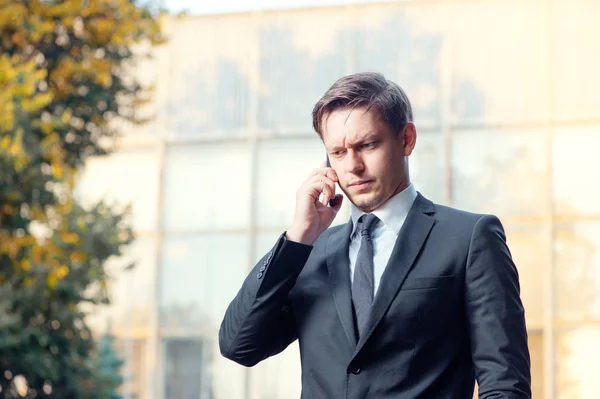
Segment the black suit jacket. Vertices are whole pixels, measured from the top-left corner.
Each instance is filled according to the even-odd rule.
[[[480,398],[530,398],[530,362],[524,314],[517,271],[506,243],[503,227],[496,216],[469,213],[434,204],[419,193],[400,232],[374,300],[366,332],[358,341],[353,320],[348,256],[351,222],[327,229],[311,247],[286,240],[284,234],[251,272],[227,310],[219,332],[221,355],[249,367],[281,351],[298,338],[302,367],[302,398],[320,399],[411,398],[434,398],[471,399],[477,377]]]

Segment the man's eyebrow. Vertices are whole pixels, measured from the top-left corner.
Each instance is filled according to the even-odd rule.
[[[357,146],[362,144],[366,142],[368,142],[379,139],[380,134],[376,131],[372,131],[367,133],[362,137],[360,139],[353,143],[347,142],[348,145],[353,146]],[[330,152],[335,152],[341,150],[345,148],[343,145],[334,145],[326,149]]]
[[[379,132],[375,131],[373,131],[367,133],[358,140],[356,142],[348,143],[351,145],[359,145],[364,143],[367,142],[375,140],[379,138]]]

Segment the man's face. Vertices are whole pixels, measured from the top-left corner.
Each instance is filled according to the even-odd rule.
[[[367,112],[365,107],[352,109],[340,109],[332,112],[324,117],[322,138],[329,155],[331,165],[338,177],[340,187],[353,204],[365,212],[371,212],[381,206],[390,198],[408,186],[409,180],[406,157],[410,155],[416,140],[415,128],[412,122],[406,125],[396,135],[374,109]]]

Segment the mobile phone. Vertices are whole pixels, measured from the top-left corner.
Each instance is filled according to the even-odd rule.
[[[327,152],[326,154],[326,165],[327,167],[331,167],[330,161]],[[335,207],[335,198],[333,198],[329,200],[329,206],[333,207],[334,205]]]

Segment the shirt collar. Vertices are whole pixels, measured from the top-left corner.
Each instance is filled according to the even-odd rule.
[[[375,215],[384,223],[387,228],[392,230],[396,234],[398,234],[417,196],[417,192],[412,183],[408,187],[388,200],[383,205],[372,212]],[[350,203],[350,207],[351,217],[353,225],[351,235],[350,237],[353,237],[356,231],[358,223],[358,219],[365,213],[356,207],[354,204]]]

